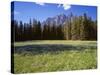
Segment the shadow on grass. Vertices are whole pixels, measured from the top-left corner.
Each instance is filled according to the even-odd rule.
[[[55,44],[54,45],[52,44],[53,45],[48,44],[45,44],[41,45],[31,45],[23,46],[19,46],[15,47],[14,52],[14,53],[23,54],[30,54],[34,55],[37,54],[48,53],[49,52],[55,54],[61,51],[65,51],[65,50],[69,51],[73,50],[74,51],[84,51],[86,49],[93,50],[91,49],[95,49],[98,47],[94,46],[87,46],[81,45],[83,46],[79,45],[77,46],[69,45]]]

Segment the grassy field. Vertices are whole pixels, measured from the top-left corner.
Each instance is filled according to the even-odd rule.
[[[43,72],[58,71],[62,71],[75,70],[92,69],[96,69],[97,67],[97,42],[95,41],[67,41],[63,40],[59,41],[55,40],[51,41],[52,40],[37,40],[35,41],[30,41],[22,42],[18,42],[14,43],[15,48],[14,57],[14,73],[21,73],[38,72]]]

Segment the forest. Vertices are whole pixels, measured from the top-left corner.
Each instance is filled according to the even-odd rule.
[[[44,23],[35,19],[30,19],[27,24],[22,21],[14,20],[11,21],[11,35],[12,33],[11,42],[12,40],[11,44],[12,50],[11,49],[12,55],[12,63],[11,65],[13,74],[14,73],[25,73],[42,72],[61,71],[77,70],[92,69],[96,69],[97,67],[97,21],[92,19],[92,17],[86,16],[88,15],[84,13],[84,14],[80,16],[76,16],[71,13],[70,13],[67,17],[65,21],[63,22],[62,16],[58,17],[58,20],[56,17],[56,21],[57,19],[59,23],[53,23],[54,18],[50,18],[52,19],[51,21],[46,19]]]
[[[57,25],[45,24],[44,25],[39,21],[36,20],[34,23],[31,18],[28,23],[23,23],[22,21],[12,20],[11,21],[11,25],[12,31],[11,31],[14,37],[14,41],[21,41],[36,40],[97,40],[97,20],[93,21],[91,17],[87,16],[87,14],[86,13],[82,14],[84,15],[78,16],[73,15],[73,13],[70,13],[67,17],[66,21],[61,25]]]

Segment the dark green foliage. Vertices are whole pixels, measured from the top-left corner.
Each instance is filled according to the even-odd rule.
[[[72,12],[70,16],[68,16],[66,23],[65,23],[63,28],[64,30],[63,29],[64,35],[64,39],[69,40],[97,40],[97,26],[96,22],[91,19],[91,17],[89,17],[85,14],[82,16],[80,16],[76,17],[78,16],[74,16],[73,17]]]
[[[13,26],[12,32],[14,32],[14,37],[15,41],[19,41],[34,40],[97,40],[97,21],[93,21],[90,16],[89,18],[85,13],[81,16],[75,16],[71,13],[68,17],[67,15],[67,18],[65,22],[63,23],[65,24],[59,25],[54,25],[56,24],[50,25],[52,24],[47,24],[41,25],[40,21],[34,20],[33,21],[30,19],[29,23],[23,23],[22,21],[18,22],[15,20],[16,21],[12,21],[12,28]]]

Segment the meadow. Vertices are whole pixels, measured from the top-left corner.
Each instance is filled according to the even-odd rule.
[[[30,73],[39,72],[44,72],[61,71],[78,70],[91,69],[96,69],[97,67],[97,41],[75,41],[59,40],[35,40],[33,41],[17,42],[14,43],[14,73],[28,73],[32,72]]]

